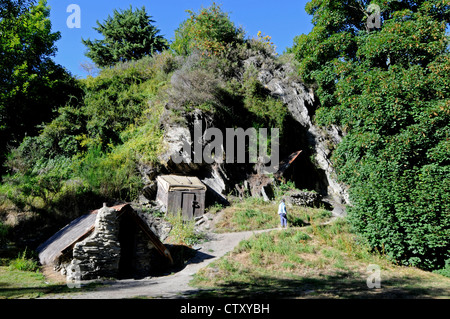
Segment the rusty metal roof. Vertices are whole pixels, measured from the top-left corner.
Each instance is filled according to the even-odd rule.
[[[92,213],[84,215],[74,220],[56,233],[36,249],[39,255],[40,264],[45,265],[52,264],[55,260],[61,256],[63,251],[70,246],[80,241],[89,235],[93,231],[97,214],[93,212]]]
[[[278,178],[282,176],[285,172],[292,164],[298,157],[302,152],[302,150],[298,151],[293,153],[283,160],[281,162],[279,166],[279,170],[273,175]]]

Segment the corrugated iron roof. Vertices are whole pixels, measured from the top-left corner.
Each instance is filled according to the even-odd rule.
[[[158,182],[166,191],[185,190],[205,190],[208,188],[200,180],[199,178],[195,177],[186,176],[170,175],[162,175],[157,177]]]
[[[52,264],[57,258],[61,256],[63,251],[70,246],[90,234],[94,229],[95,221],[97,216],[96,211],[89,214],[84,215],[74,220],[56,233],[36,249],[39,254],[39,260],[42,265]]]

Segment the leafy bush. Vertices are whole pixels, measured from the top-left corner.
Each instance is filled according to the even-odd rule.
[[[5,185],[2,188],[5,192],[7,198],[20,207],[27,205],[36,206],[40,206],[47,205],[51,203],[61,188],[64,180],[70,177],[72,172],[72,161],[68,158],[61,156],[49,159],[41,158],[33,159],[37,162],[31,162],[27,164],[31,166],[26,169],[22,168],[14,174],[3,177]],[[41,199],[42,203],[36,203],[35,200],[37,198]]]
[[[163,133],[159,125],[159,118],[158,114],[161,114],[162,109],[155,109],[152,111],[154,112],[153,117],[144,124],[140,125],[132,125],[120,135],[123,143],[115,148],[117,152],[129,152],[135,156],[136,164],[137,162],[151,164],[158,162],[158,157],[164,149],[163,142]]]
[[[54,110],[58,107],[65,104],[74,96],[82,95],[75,79],[61,66],[54,63],[52,57],[57,51],[55,44],[60,37],[60,32],[52,32],[50,17],[50,9],[47,5],[47,1],[14,1],[1,1],[0,22],[0,50],[1,54],[0,65],[0,158],[0,173],[4,175],[3,163],[8,150],[12,146],[16,147],[25,136],[31,136],[37,134],[39,130],[37,126],[54,118]]]
[[[79,163],[75,173],[82,178],[88,185],[91,191],[100,195],[105,198],[127,200],[131,200],[136,197],[139,191],[143,185],[132,153],[125,151],[118,151],[118,149],[110,153],[104,153],[98,148],[92,148]]]
[[[220,80],[210,71],[198,68],[196,69],[182,69],[175,72],[171,79],[171,89],[169,92],[170,100],[176,107],[180,107],[184,109],[191,107],[196,107],[208,105],[214,106],[208,110],[214,111],[215,107],[220,103],[218,99],[218,93],[219,89],[222,84]]]
[[[447,261],[446,259],[445,266],[441,269],[435,270],[434,272],[439,274],[450,278],[450,259],[448,259]]]
[[[149,96],[149,92],[142,90],[141,84],[153,74],[146,68],[142,70],[135,64],[129,64],[127,68],[117,68],[108,70],[103,72],[96,78],[89,78],[83,81],[84,87],[86,94],[84,100],[84,112],[87,117],[86,129],[89,133],[88,137],[93,145],[99,142],[104,144],[111,143],[115,144],[119,142],[119,133],[139,118],[146,107],[146,100]]]
[[[108,67],[120,62],[137,60],[145,56],[151,55],[157,52],[161,52],[167,48],[167,40],[157,33],[161,32],[153,24],[154,22],[143,7],[134,11],[130,5],[130,8],[122,11],[114,10],[114,15],[107,18],[103,24],[97,21],[98,27],[93,29],[97,31],[103,36],[103,39],[92,41],[89,39],[81,41],[88,47],[86,56],[92,59],[95,63],[101,67]]]
[[[448,139],[450,95],[449,87],[450,79],[449,73],[444,71],[450,66],[449,38],[446,34],[446,26],[450,18],[448,6],[440,1],[412,2],[399,6],[394,2],[376,1],[383,13],[383,24],[380,30],[367,30],[363,11],[355,11],[348,6],[341,6],[338,1],[310,1],[305,8],[314,16],[314,29],[310,34],[297,37],[292,51],[299,61],[300,76],[315,88],[321,104],[314,119],[321,125],[340,125],[346,134],[332,156],[340,180],[350,185],[350,197],[352,205],[349,209],[349,215],[354,228],[366,238],[373,249],[384,251],[393,260],[405,265],[417,266],[426,269],[440,268],[449,257],[450,235],[450,169]]]
[[[198,50],[203,55],[218,55],[226,49],[227,45],[231,45],[242,42],[244,35],[242,30],[236,27],[225,12],[217,5],[214,2],[210,7],[201,9],[198,14],[188,9],[189,18],[183,22],[175,32],[175,39],[171,45],[171,49],[180,55],[186,56]]]

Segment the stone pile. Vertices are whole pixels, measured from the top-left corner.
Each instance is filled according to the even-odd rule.
[[[289,195],[288,201],[293,205],[311,207],[319,207],[322,202],[322,196],[319,194],[315,192],[300,191]]]

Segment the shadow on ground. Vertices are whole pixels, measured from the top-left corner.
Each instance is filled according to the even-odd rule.
[[[83,291],[83,292],[90,291],[96,288],[100,284],[96,283],[90,283],[86,285],[82,285],[80,289],[70,288],[65,284],[50,284],[46,286],[28,287],[10,287],[7,285],[0,285],[0,299],[16,299],[20,298],[31,299],[40,297],[46,295],[53,294],[72,293]]]
[[[170,245],[166,244],[167,249],[168,248],[173,259],[173,265],[169,264],[166,259],[162,258],[156,264],[158,265],[150,275],[155,277],[159,276],[164,276],[168,274],[178,272],[182,270],[189,264],[201,263],[203,260],[214,258],[214,256],[201,252],[188,246],[182,245]]]
[[[382,281],[381,288],[369,289],[363,276],[359,273],[341,273],[343,274],[330,275],[317,278],[296,278],[290,279],[267,276],[252,278],[247,282],[232,281],[214,288],[209,289],[194,289],[184,294],[183,298],[253,298],[272,299],[295,298],[332,298],[355,299],[401,299],[424,298],[449,298],[450,294],[448,289],[435,287],[419,287],[422,283],[420,278],[410,277],[395,278]]]

